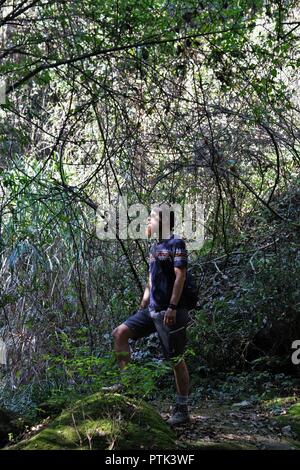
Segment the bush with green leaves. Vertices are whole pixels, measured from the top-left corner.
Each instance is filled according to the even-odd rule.
[[[248,269],[240,273],[240,284],[238,289],[229,291],[203,306],[201,310],[195,311],[193,324],[190,329],[191,345],[196,354],[197,362],[196,367],[227,368],[249,364],[256,365],[261,360],[272,357],[278,359],[277,366],[283,365],[290,355],[292,342],[300,337],[300,291],[299,287],[300,271],[300,261],[292,250],[283,252],[280,256],[260,257],[253,264],[255,274]]]
[[[122,373],[118,367],[116,354],[113,351],[102,356],[93,356],[89,354],[88,347],[82,346],[80,347],[72,345],[67,336],[63,334],[64,338],[64,355],[53,356],[49,355],[45,358],[48,364],[46,376],[47,383],[51,384],[50,393],[52,397],[69,394],[70,396],[75,395],[96,392],[107,386],[117,383],[122,383],[124,392],[129,395],[137,395],[145,398],[151,396],[157,389],[157,380],[171,371],[171,364],[149,360],[135,361],[129,362]]]

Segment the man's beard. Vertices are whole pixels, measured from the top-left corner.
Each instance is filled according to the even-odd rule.
[[[151,238],[152,233],[151,226],[148,225],[146,228],[146,236],[149,238]]]

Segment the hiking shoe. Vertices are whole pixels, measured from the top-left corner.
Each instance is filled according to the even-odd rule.
[[[173,410],[173,414],[172,415],[166,422],[170,425],[177,425],[189,422],[190,420],[190,416],[188,411],[188,407],[189,406],[185,405],[176,404]]]
[[[123,389],[123,385],[121,383],[117,383],[110,386],[102,387],[101,390],[106,392],[117,393],[122,391]]]

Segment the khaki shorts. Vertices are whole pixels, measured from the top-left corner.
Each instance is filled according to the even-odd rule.
[[[134,339],[136,339],[148,336],[152,333],[157,332],[161,344],[164,357],[168,359],[183,355],[187,342],[186,328],[190,320],[188,310],[183,307],[178,307],[176,314],[176,321],[174,325],[170,326],[164,325],[163,321],[166,310],[159,311],[155,311],[148,308],[140,309],[128,318],[124,323],[134,334]]]

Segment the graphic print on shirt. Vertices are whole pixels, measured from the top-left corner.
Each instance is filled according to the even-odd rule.
[[[155,243],[151,246],[149,256],[149,269],[152,287],[150,293],[150,307],[157,309],[162,309],[167,308],[171,298],[175,277],[174,267],[187,267],[187,252],[184,240],[175,238],[173,234],[170,239]],[[183,305],[183,299],[181,299],[177,306]]]

